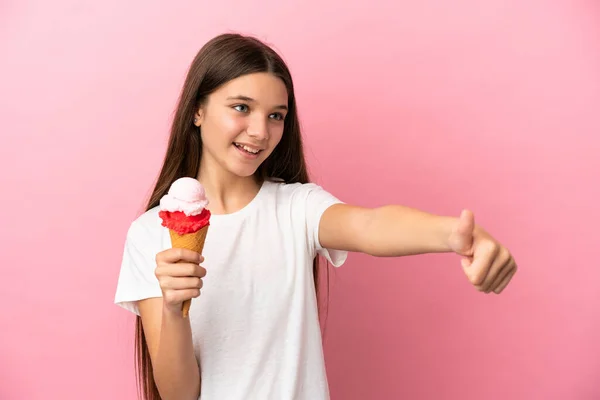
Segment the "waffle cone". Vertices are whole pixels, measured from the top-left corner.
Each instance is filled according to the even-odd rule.
[[[173,230],[169,230],[170,235],[173,248],[182,248],[191,250],[201,254],[204,246],[209,226],[208,225],[195,232],[182,235]],[[191,300],[186,300],[183,304],[182,310],[184,317],[188,317]]]

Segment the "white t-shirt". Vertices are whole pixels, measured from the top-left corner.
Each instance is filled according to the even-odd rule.
[[[232,214],[212,215],[203,253],[205,260],[202,264],[207,270],[201,296],[192,300],[190,318],[195,355],[200,360],[202,381],[201,400],[269,399],[284,400],[319,400],[330,399],[323,354],[312,269],[313,260],[319,253],[337,268],[347,259],[347,252],[321,248],[318,236],[320,218],[328,206],[342,202],[316,184],[286,184],[266,180],[255,198],[244,208]],[[146,212],[131,224],[127,237],[114,303],[139,315],[136,300],[162,296],[158,281],[154,274],[156,253],[171,247],[168,229],[162,227],[157,207]]]

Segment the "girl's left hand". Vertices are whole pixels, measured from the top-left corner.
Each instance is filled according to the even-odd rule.
[[[463,210],[448,239],[448,245],[452,251],[462,256],[461,262],[463,269],[469,280],[478,290],[487,293],[493,292],[497,294],[501,293],[515,274],[517,269],[515,261],[507,248],[502,245],[478,225],[475,225],[473,213],[468,210]]]

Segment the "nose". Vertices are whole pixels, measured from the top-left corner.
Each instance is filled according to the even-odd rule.
[[[269,138],[268,123],[266,119],[261,117],[257,115],[250,122],[247,129],[248,135],[254,138],[259,141],[266,140]]]

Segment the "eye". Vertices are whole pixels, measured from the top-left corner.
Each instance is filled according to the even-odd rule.
[[[248,112],[249,107],[247,105],[243,104],[241,104],[233,106],[234,109],[238,111],[243,112],[243,113]]]
[[[280,121],[284,119],[285,117],[280,113],[274,113],[270,115],[270,118],[274,119],[278,121]]]

